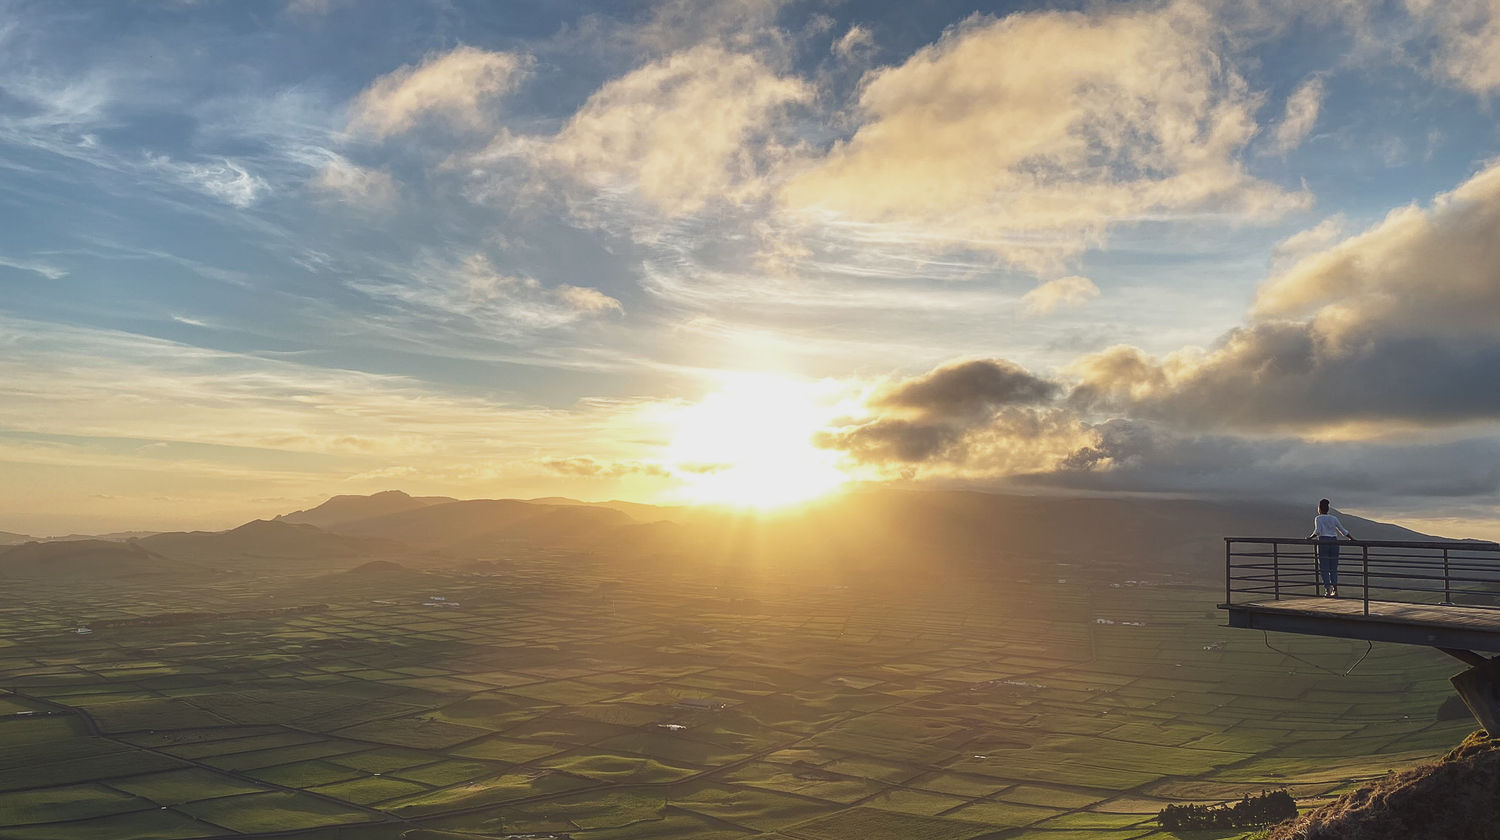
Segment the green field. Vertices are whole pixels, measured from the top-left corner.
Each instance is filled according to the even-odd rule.
[[[1006,582],[869,580],[808,586],[790,572],[653,576],[648,569],[625,573],[597,557],[537,555],[514,558],[482,575],[442,569],[371,581],[235,575],[215,586],[12,586],[0,606],[0,838],[203,838],[274,832],[309,838],[550,834],[584,840],[768,836],[785,840],[1047,840],[1157,838],[1152,817],[1167,802],[1216,802],[1284,786],[1308,806],[1369,779],[1442,753],[1472,728],[1472,721],[1435,722],[1454,664],[1425,649],[1360,644],[1221,628],[1213,588],[1163,575],[1146,583],[1014,569]],[[303,603],[324,607],[294,614],[202,620],[174,626],[119,621],[188,609],[229,613]],[[425,606],[435,593],[461,607]]]

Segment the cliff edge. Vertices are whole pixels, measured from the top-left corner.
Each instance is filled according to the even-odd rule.
[[[1500,740],[1481,732],[1473,733],[1441,760],[1388,776],[1270,831],[1266,840],[1500,840]]]

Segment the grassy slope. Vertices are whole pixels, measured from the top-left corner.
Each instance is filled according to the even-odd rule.
[[[1439,761],[1389,775],[1270,832],[1267,840],[1494,840],[1500,837],[1500,739],[1493,739],[1478,731]]]

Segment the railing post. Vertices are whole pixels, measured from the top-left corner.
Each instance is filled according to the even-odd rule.
[[[1445,594],[1443,604],[1449,606],[1453,605],[1451,593],[1450,559],[1449,551],[1446,547],[1443,550]]]
[[[1279,543],[1273,543],[1273,592],[1275,600],[1279,600]]]
[[[1320,563],[1317,544],[1314,542],[1310,549],[1312,558],[1312,580],[1314,584],[1314,596],[1319,595],[1323,588],[1323,583],[1320,568]]]
[[[1225,604],[1232,603],[1231,590],[1231,541],[1226,539],[1225,542]]]
[[[1364,615],[1369,615],[1369,549],[1368,545],[1362,546],[1363,604]]]

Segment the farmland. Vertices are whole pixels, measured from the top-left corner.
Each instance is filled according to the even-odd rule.
[[[790,840],[1052,840],[1162,838],[1152,818],[1165,803],[1215,802],[1285,786],[1305,805],[1445,750],[1472,728],[1472,721],[1435,722],[1454,665],[1432,651],[1360,644],[1223,629],[1213,589],[1166,573],[1141,582],[1041,565],[1009,568],[1002,583],[887,574],[813,580],[786,567],[738,573],[611,563],[608,557],[540,551],[478,565],[357,573],[237,573],[195,582],[16,583],[0,598],[0,837],[18,840],[230,837],[263,834],[316,838],[427,838],[532,835],[595,839],[772,837]]]

